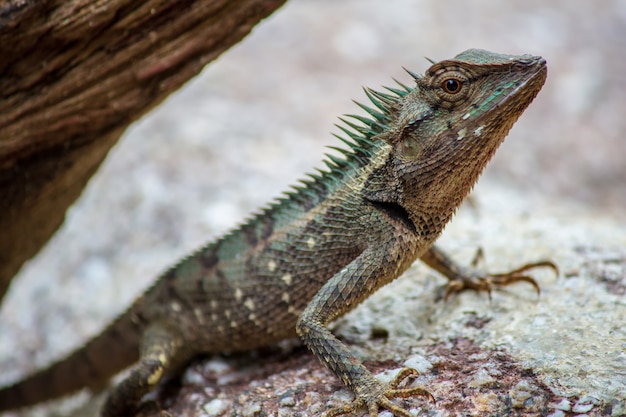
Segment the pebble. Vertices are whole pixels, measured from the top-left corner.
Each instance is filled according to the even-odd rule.
[[[207,415],[207,417],[215,417],[219,416],[227,410],[229,406],[227,402],[221,399],[217,398],[212,400],[203,406],[203,410]]]

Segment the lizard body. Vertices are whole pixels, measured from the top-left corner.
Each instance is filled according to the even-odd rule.
[[[328,323],[349,311],[377,289],[397,278],[418,258],[449,277],[452,292],[467,288],[489,290],[491,285],[534,280],[522,273],[533,266],[554,266],[548,262],[530,264],[509,274],[479,276],[472,271],[456,266],[433,244],[511,127],[541,89],[547,73],[545,61],[539,57],[502,55],[471,49],[450,60],[434,64],[423,77],[412,73],[416,87],[388,88],[390,94],[365,90],[377,110],[364,107],[370,117],[351,116],[359,122],[345,121],[348,127],[340,127],[348,136],[343,157],[327,156],[327,170],[320,170],[237,229],[186,258],[163,274],[129,309],[98,336],[64,360],[12,386],[0,389],[0,411],[25,406],[67,394],[84,387],[97,387],[124,368],[133,365],[128,376],[113,390],[102,412],[105,417],[132,415],[144,394],[155,388],[163,375],[175,371],[197,354],[251,350],[297,335],[356,395],[354,404],[326,411],[326,417],[349,413],[359,407],[366,407],[374,417],[382,407],[404,417],[411,415],[388,400],[395,396],[423,395],[433,398],[422,388],[395,389],[413,371],[405,370],[389,386],[376,381],[372,375],[327,328]]]

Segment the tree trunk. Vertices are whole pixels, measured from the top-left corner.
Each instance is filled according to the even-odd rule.
[[[253,26],[283,4],[287,0],[0,0],[0,300],[5,293],[12,278],[26,261],[38,252],[63,221],[66,210],[77,198],[91,176],[128,125],[155,106],[197,73],[207,64],[249,33]]]

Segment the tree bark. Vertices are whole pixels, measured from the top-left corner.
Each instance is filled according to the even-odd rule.
[[[199,72],[203,67],[245,36],[255,24],[281,6],[287,0],[0,0],[0,299],[25,261],[34,256],[61,224],[67,209],[77,198],[91,176],[128,125],[155,106]]]

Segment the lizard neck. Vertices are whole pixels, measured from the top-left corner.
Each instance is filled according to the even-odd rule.
[[[369,174],[362,191],[364,198],[375,203],[392,204],[401,207],[406,214],[423,241],[432,242],[440,235],[444,228],[464,199],[468,195],[486,163],[484,155],[473,155],[465,161],[457,162],[458,154],[451,152],[442,152],[435,156],[431,156],[421,164],[417,164],[407,167],[402,177],[394,176],[390,173],[395,170],[393,156],[389,154],[386,146],[381,146],[378,153],[371,159],[375,167]],[[455,175],[450,175],[448,167],[455,167]],[[486,159],[490,158],[489,154],[494,152],[498,144],[494,144],[492,152],[487,152]]]

